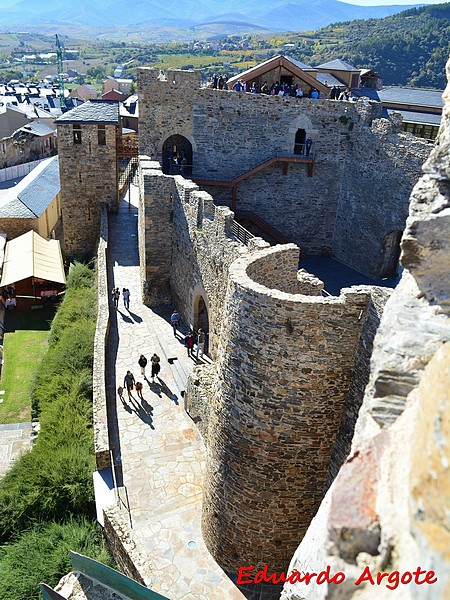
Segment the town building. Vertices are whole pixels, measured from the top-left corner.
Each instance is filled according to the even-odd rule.
[[[1,184],[0,195],[0,232],[7,234],[8,239],[13,239],[29,231],[33,230],[42,237],[48,239],[52,237],[52,233],[60,220],[62,212],[61,203],[58,156],[43,160],[27,175],[18,182],[14,180]]]

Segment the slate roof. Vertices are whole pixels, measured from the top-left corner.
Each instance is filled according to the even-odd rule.
[[[378,92],[381,102],[413,105],[419,107],[426,107],[443,108],[443,101],[442,97],[443,91],[401,87],[389,87]]]
[[[354,88],[351,90],[352,96],[358,97],[367,97],[368,99],[380,102],[380,98],[377,90],[368,88]]]
[[[346,88],[346,84],[341,81],[331,74],[329,73],[317,73],[316,78],[316,79],[322,83],[328,82],[327,83],[328,87],[337,86],[345,86]]]
[[[79,106],[62,115],[55,120],[55,123],[60,123],[64,124],[77,123],[119,124],[119,106],[117,101],[91,101],[86,102]]]
[[[395,109],[388,109],[388,113],[400,113],[403,118],[404,122],[424,125],[428,125],[439,126],[441,121],[441,115],[433,114],[429,114],[411,111],[407,111]]]
[[[340,59],[336,59],[319,65],[316,68],[335,70],[350,71],[358,71],[359,69],[345,62]]]
[[[45,123],[37,120],[38,121],[33,121],[26,125],[20,128],[20,131],[23,131],[27,133],[30,133],[37,136],[45,136],[51,134],[56,134],[55,130]]]
[[[58,193],[60,189],[59,164],[57,155],[43,161],[25,177],[14,187],[10,188],[0,195],[0,218],[37,218],[41,216]]]
[[[314,68],[300,61],[288,56],[285,56],[286,60],[287,59],[294,64],[299,68],[306,71],[311,70],[315,70]]]

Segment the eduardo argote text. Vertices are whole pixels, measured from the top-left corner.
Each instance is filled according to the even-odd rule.
[[[277,584],[289,582],[290,583],[303,583],[306,585],[321,585],[327,583],[339,585],[345,581],[346,576],[343,572],[339,571],[333,574],[329,565],[324,570],[317,573],[313,572],[293,571],[287,576],[285,572],[279,573],[270,573],[268,565],[266,565],[260,570],[255,570],[254,565],[239,567],[237,581],[238,585],[268,583]],[[391,590],[395,590],[401,585],[407,585],[411,583],[417,585],[421,585],[425,584],[430,585],[436,583],[438,579],[434,571],[423,569],[419,566],[413,571],[407,571],[401,572],[396,570],[389,573],[383,572],[372,573],[367,565],[362,571],[359,577],[355,580],[354,585],[357,586],[364,584],[376,585],[378,586],[382,585]]]

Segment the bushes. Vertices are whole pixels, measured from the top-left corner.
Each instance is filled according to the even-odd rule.
[[[49,582],[56,582],[64,575],[72,570],[69,550],[73,550],[110,565],[110,558],[106,550],[98,528],[95,524],[84,519],[70,520],[66,524],[48,523],[23,532],[11,542],[0,548],[0,600],[9,600],[16,599],[31,600],[39,597],[39,590],[37,585],[40,581]]]
[[[0,482],[0,541],[9,542],[0,549],[0,600],[27,600],[38,597],[38,583],[45,578],[50,585],[56,584],[61,575],[71,570],[68,549],[76,550],[98,558],[98,552],[104,552],[101,545],[95,550],[98,541],[97,526],[79,518],[94,515],[92,473],[95,468],[92,425],[92,372],[96,311],[96,293],[92,273],[85,265],[76,264],[68,275],[68,289],[52,324],[49,349],[40,367],[32,393],[33,411],[39,414],[41,430],[33,449],[18,459]],[[88,540],[92,549],[89,553],[83,548]]]

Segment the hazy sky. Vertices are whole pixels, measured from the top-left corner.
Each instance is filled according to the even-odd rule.
[[[363,5],[367,6],[386,5],[405,5],[428,4],[439,4],[444,3],[450,0],[424,0],[420,1],[410,0],[339,0],[349,4]]]

